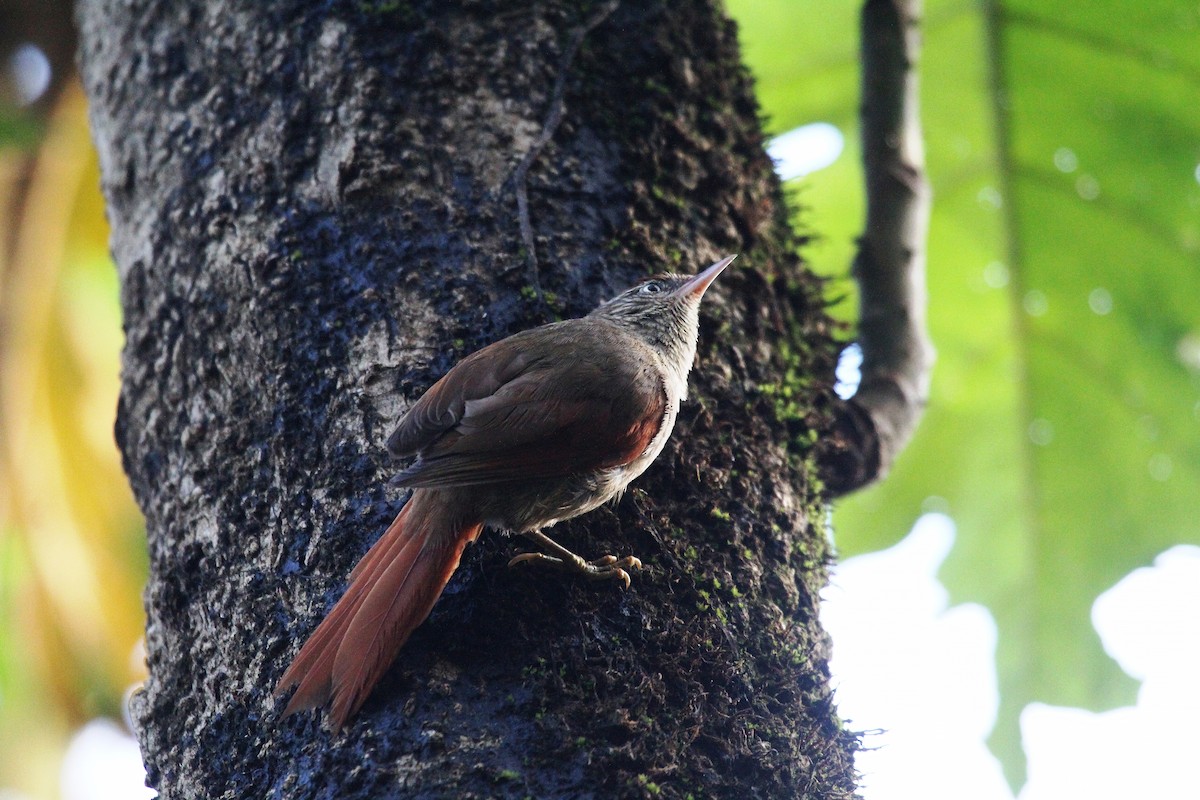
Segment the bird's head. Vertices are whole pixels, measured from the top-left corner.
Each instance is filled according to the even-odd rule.
[[[706,290],[716,278],[737,256],[731,254],[696,275],[661,274],[653,276],[628,289],[597,307],[591,314],[632,326],[656,328],[673,328],[695,320],[698,307]]]
[[[590,315],[607,320],[627,330],[653,347],[681,380],[685,378],[694,358],[698,333],[698,309],[704,293],[714,280],[737,257],[731,254],[694,276],[671,274],[656,275],[632,287],[596,308]]]

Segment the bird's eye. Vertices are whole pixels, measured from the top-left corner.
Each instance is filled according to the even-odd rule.
[[[640,290],[642,294],[655,294],[661,292],[663,288],[659,282],[655,281],[651,281],[643,285]]]

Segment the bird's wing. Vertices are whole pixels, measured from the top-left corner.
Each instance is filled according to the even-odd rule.
[[[606,357],[594,352],[576,353],[568,360],[539,358],[535,350],[524,359],[520,369],[510,368],[485,373],[506,378],[488,394],[460,389],[464,377],[456,375],[460,367],[481,368],[465,361],[429,391],[439,395],[429,402],[431,409],[447,409],[440,418],[431,413],[442,429],[420,448],[420,460],[398,475],[394,482],[405,487],[441,487],[484,484],[582,473],[629,462],[645,451],[660,428],[666,412],[667,397],[657,370],[635,359]],[[413,407],[414,412],[429,397],[428,393]]]
[[[387,447],[392,456],[401,457],[416,454],[433,444],[440,437],[457,426],[465,413],[467,403],[489,396],[525,371],[537,366],[537,354],[521,346],[522,333],[483,348],[462,360],[420,397],[402,418],[388,440]]]

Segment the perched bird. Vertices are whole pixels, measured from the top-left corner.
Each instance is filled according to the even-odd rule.
[[[277,697],[298,686],[283,714],[330,704],[329,719],[335,731],[354,715],[413,631],[426,618],[459,563],[462,552],[485,525],[526,535],[545,551],[517,555],[509,564],[536,563],[630,585],[627,570],[641,566],[638,558],[607,555],[588,561],[554,542],[542,530],[613,500],[657,458],[672,430],[697,348],[699,305],[704,292],[735,256],[726,257],[695,276],[659,275],[632,287],[583,317],[521,332],[481,349],[457,364],[408,410],[386,444],[393,456],[418,458],[393,481],[414,491],[391,525],[351,572],[348,589],[300,650],[274,689]]]

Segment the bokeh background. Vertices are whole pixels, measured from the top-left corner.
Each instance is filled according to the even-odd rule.
[[[39,798],[59,797],[62,760],[72,736],[97,717],[120,722],[124,695],[144,671],[138,649],[143,620],[139,593],[147,569],[142,524],[123,477],[112,434],[122,338],[116,276],[110,261],[96,159],[88,137],[85,105],[73,65],[75,41],[69,2],[10,3],[0,4],[0,757],[0,797],[7,791]]]
[[[1179,688],[1200,672],[1200,600],[1185,593],[1200,575],[1200,534],[1200,5],[1193,0],[926,0],[922,95],[935,207],[929,254],[930,324],[940,355],[927,419],[887,482],[836,507],[837,545],[850,559],[836,576],[828,602],[841,706],[857,728],[888,727],[895,738],[868,739],[886,758],[868,765],[867,797],[1020,796],[1200,796],[1195,737],[1166,726],[1174,718],[1195,720],[1200,698]],[[98,172],[75,68],[70,3],[62,0],[0,0],[0,798],[135,797],[140,779],[123,712],[125,696],[142,676],[140,592],[146,569],[142,523],[124,481],[112,434],[122,338],[116,273],[108,257]],[[857,143],[857,3],[844,0],[730,0],[796,214],[796,225],[817,238],[806,255],[829,282],[835,315],[852,320],[855,292],[848,273],[862,205]],[[952,763],[976,769],[974,778],[954,773],[942,795],[930,779]],[[931,739],[903,740],[921,718],[935,723]],[[899,697],[908,701],[908,716],[872,716]],[[1114,737],[1119,728],[1157,746],[1140,751]],[[1159,604],[1128,605],[1134,587]],[[1166,717],[1130,716],[1155,703]],[[1168,691],[1151,674],[1179,676]],[[1083,746],[1082,756],[1060,748],[1069,739]],[[852,348],[844,375],[854,381]]]

